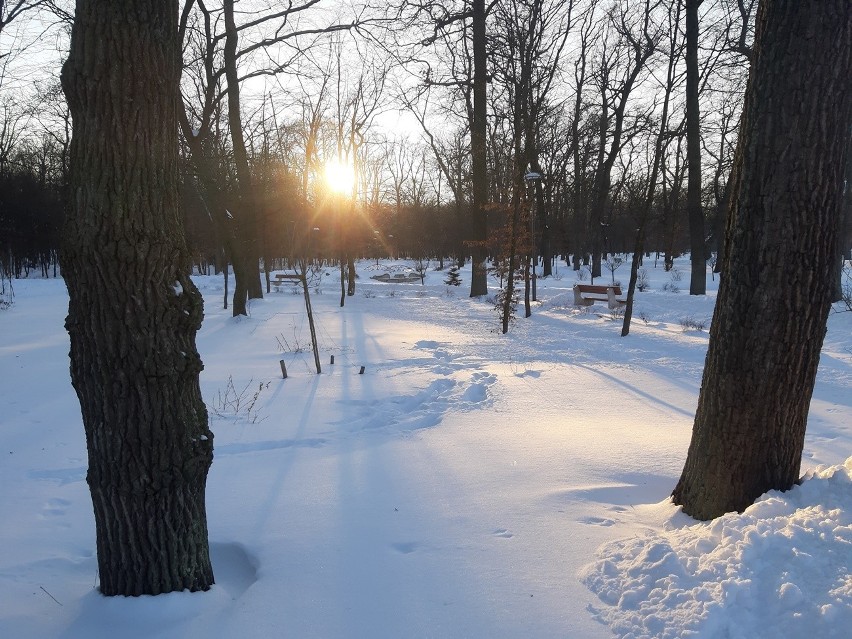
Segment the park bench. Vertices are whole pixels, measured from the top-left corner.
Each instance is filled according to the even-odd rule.
[[[298,274],[292,274],[276,273],[270,283],[274,286],[276,291],[280,290],[282,285],[286,283],[298,284],[302,281],[302,276]]]
[[[595,285],[575,284],[573,288],[575,305],[588,306],[593,304],[597,301],[603,301],[607,302],[610,309],[620,308],[626,304],[626,299],[622,298],[621,287],[616,285]]]

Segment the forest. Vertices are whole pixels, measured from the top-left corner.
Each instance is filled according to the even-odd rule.
[[[717,265],[723,231],[726,197],[753,37],[755,1],[735,0],[702,3],[690,59],[682,3],[529,0],[493,3],[488,7],[482,43],[476,43],[468,4],[406,3],[373,6],[307,2],[283,8],[259,4],[256,10],[186,0],[179,15],[182,56],[180,131],[181,210],[192,259],[201,272],[239,263],[246,251],[268,271],[310,248],[311,257],[330,260],[391,256],[469,259],[475,247],[486,252],[493,268],[507,268],[510,253],[539,259],[546,277],[554,255],[573,256],[575,270],[588,263],[596,277],[607,255],[633,253],[641,227],[645,246],[667,262],[686,252]],[[55,273],[71,134],[70,117],[58,81],[59,61],[68,42],[70,9],[54,3],[24,3],[38,5],[5,25],[0,146],[0,222],[4,274]],[[475,50],[484,46],[484,175],[473,168]],[[330,200],[322,169],[330,159],[355,168],[351,192]],[[687,124],[688,63],[694,67],[695,127]],[[31,73],[27,59],[41,57],[56,63]],[[57,51],[44,51],[39,26],[52,36]],[[481,207],[487,224],[480,229],[470,211]]]
[[[477,585],[494,593],[493,565],[470,556],[515,534],[494,524],[487,540],[466,548],[460,539],[480,533],[440,509],[457,501],[488,522],[487,498],[522,509],[547,493],[555,507],[536,508],[537,531],[512,518],[529,535],[556,535],[560,501],[590,501],[592,508],[570,506],[574,523],[610,527],[633,505],[642,511],[628,528],[636,539],[643,516],[656,531],[644,542],[602,546],[592,567],[568,566],[602,603],[587,605],[583,631],[598,636],[592,618],[627,636],[689,636],[693,620],[737,634],[693,609],[685,625],[667,618],[671,601],[727,603],[729,594],[689,594],[704,556],[724,543],[751,545],[774,511],[784,546],[805,519],[807,568],[825,538],[827,554],[846,543],[846,507],[806,517],[798,504],[821,499],[849,477],[849,463],[824,442],[844,443],[848,364],[842,332],[852,307],[852,91],[852,19],[847,0],[484,0],[375,2],[236,0],[18,0],[0,2],[0,315],[4,372],[15,369],[14,422],[7,434],[13,485],[48,499],[47,514],[63,516],[73,500],[47,495],[42,480],[67,479],[75,501],[84,481],[91,497],[96,551],[64,550],[71,563],[97,567],[95,589],[106,598],[217,590],[213,563],[235,567],[223,583],[234,601],[268,578],[262,567],[276,544],[267,516],[303,540],[332,532],[335,513],[307,514],[338,496],[341,520],[360,534],[334,536],[347,585],[324,584],[343,603],[374,558],[388,580],[403,556],[436,553],[445,571],[455,552],[478,571]],[[207,482],[214,460],[214,426],[218,465],[240,475],[281,465],[268,502],[306,496],[292,519],[252,498],[259,519],[212,547],[208,530]],[[798,637],[817,621],[830,631],[848,619],[849,573],[842,558],[816,587],[821,602],[806,599],[806,576],[770,585],[760,600],[792,612]],[[395,538],[393,520],[376,515],[380,473],[408,465],[418,470],[382,509],[398,514],[416,494],[434,515],[412,515],[444,542]],[[33,456],[47,432],[29,425],[46,421],[59,430],[63,448],[72,426],[85,433],[85,468],[50,470]],[[535,460],[535,473],[498,487],[481,482],[503,448]],[[583,448],[604,443],[592,456],[610,468],[584,465],[579,484],[546,473],[548,455],[564,453],[580,464]],[[254,405],[277,414],[266,437],[218,423],[235,406],[255,425]],[[456,615],[440,636],[457,636],[514,593],[501,589],[496,599],[472,597],[483,615]],[[57,391],[43,408],[25,383],[37,368]],[[72,637],[105,631],[99,614],[82,614],[68,627]],[[287,357],[316,374],[287,396]],[[655,449],[665,468],[629,455],[631,426],[642,426],[637,450]],[[687,415],[692,433],[670,429],[654,442],[651,405],[676,429]],[[298,467],[292,478],[309,486],[337,476],[338,486],[288,493],[283,480]],[[557,605],[548,604],[539,631],[566,630]],[[33,563],[0,569],[0,579],[26,579],[40,570]],[[334,366],[338,354],[350,368],[365,353],[379,362],[357,366],[358,383]],[[632,486],[647,500],[671,479],[673,487],[656,506],[623,495]],[[745,589],[759,560],[731,567]],[[534,586],[566,583],[550,574],[544,582],[514,570],[512,578]],[[346,618],[321,620],[332,636],[347,636]],[[543,546],[522,544],[544,576]],[[217,526],[241,504],[215,502]],[[301,577],[321,576],[329,559],[319,558]],[[440,628],[414,613],[422,637]],[[467,413],[486,415],[490,431],[481,431]],[[527,439],[506,426],[543,428]],[[602,415],[601,441],[591,436],[595,413]],[[835,464],[801,471],[808,458]],[[305,306],[283,296],[289,282]],[[392,287],[420,283],[412,297]],[[675,312],[686,337],[671,335]],[[321,295],[333,282],[340,302]],[[26,633],[30,616],[8,627]],[[670,466],[686,457],[676,483]],[[259,343],[276,341],[280,359]],[[324,617],[314,600],[304,610]],[[713,319],[682,315],[691,308]]]

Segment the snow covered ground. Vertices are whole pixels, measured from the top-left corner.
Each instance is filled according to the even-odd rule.
[[[425,286],[371,281],[370,275],[402,270],[406,263],[359,263],[358,291],[341,310],[335,270],[316,283],[313,297],[323,373],[316,376],[302,297],[284,289],[252,304],[249,318],[234,319],[222,307],[221,277],[195,277],[205,297],[206,317],[197,341],[206,367],[201,380],[215,435],[215,458],[208,482],[208,517],[216,586],[208,593],[125,599],[99,596],[83,429],[68,373],[65,287],[60,280],[16,280],[15,305],[0,314],[0,638],[363,638],[846,637],[852,617],[852,313],[832,313],[811,409],[803,466],[808,480],[787,494],[769,494],[744,513],[696,524],[667,501],[686,457],[717,285],[709,276],[707,297],[688,296],[688,262],[680,262],[681,282],[647,262],[652,287],[638,295],[631,335],[624,339],[604,303],[578,310],[571,301],[575,275],[562,264],[556,277],[540,280],[532,319],[519,318],[507,336],[500,335],[496,311],[488,301],[467,298],[469,271],[463,270],[461,288],[445,286],[446,272],[429,271]],[[704,324],[706,330],[684,329],[683,323]],[[290,377],[281,379],[280,360],[284,359]],[[614,276],[627,280],[626,264]]]

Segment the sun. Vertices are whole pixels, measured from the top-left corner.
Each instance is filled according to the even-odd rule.
[[[351,194],[355,183],[355,175],[354,168],[348,164],[335,159],[325,162],[325,178],[327,185],[332,192],[343,195]]]

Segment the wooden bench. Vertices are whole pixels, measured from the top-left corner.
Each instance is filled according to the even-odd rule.
[[[610,309],[620,308],[626,304],[626,299],[622,298],[622,294],[620,286],[606,285],[595,285],[575,284],[573,288],[575,305],[585,306],[589,306],[593,304],[597,301],[606,301]]]
[[[289,283],[296,284],[301,282],[302,276],[298,274],[291,274],[277,273],[271,281],[272,286],[274,286],[276,291],[279,291],[282,285],[289,282]]]

